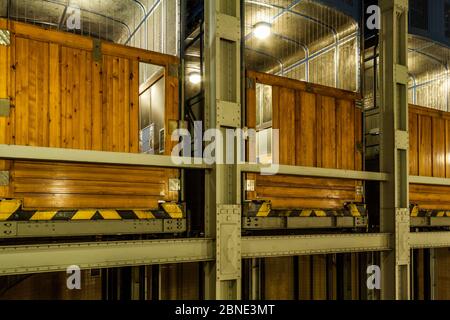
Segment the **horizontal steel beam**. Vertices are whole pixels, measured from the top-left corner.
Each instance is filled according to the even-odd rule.
[[[330,234],[326,235],[313,235],[291,236],[247,237],[242,237],[242,258],[248,258],[265,257],[288,256],[337,253],[358,252],[385,251],[390,249],[390,234]]]
[[[81,150],[58,148],[35,147],[29,146],[5,145],[0,143],[0,158],[7,159],[37,160],[50,161],[61,161],[89,163],[115,164],[149,166],[176,168],[203,169],[209,169],[212,167],[199,160],[194,161],[194,158],[175,157],[160,155],[154,155],[114,152]]]
[[[388,181],[389,175],[385,173],[369,172],[346,170],[311,167],[293,166],[283,165],[279,165],[279,169],[277,170],[277,174],[291,175],[312,177],[333,178],[364,180],[369,181],[369,180],[376,181]],[[241,164],[240,167],[241,172],[261,173],[263,168],[268,168],[268,165],[256,164]]]
[[[81,221],[60,221],[56,220],[46,221],[8,221],[0,222],[0,238],[27,238],[52,237],[86,236],[141,234],[180,233],[186,231],[186,219],[163,219],[133,220],[103,220]]]
[[[77,243],[37,245],[7,246],[0,247],[0,275],[24,274],[48,272],[65,271],[70,265],[76,265],[83,269],[145,265],[188,262],[209,261],[214,259],[214,242],[210,239],[181,239],[179,240],[154,240],[142,241],[108,242]]]
[[[410,176],[409,179],[409,183],[417,184],[436,185],[450,186],[450,179],[448,178],[427,177],[425,176]]]
[[[410,247],[414,249],[425,248],[433,248],[446,247],[450,247],[450,232],[417,232],[411,233],[409,237]]]

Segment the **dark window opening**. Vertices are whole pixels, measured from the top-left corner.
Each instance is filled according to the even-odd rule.
[[[428,28],[428,0],[410,0],[410,23],[412,27],[419,28],[425,30],[429,29]]]

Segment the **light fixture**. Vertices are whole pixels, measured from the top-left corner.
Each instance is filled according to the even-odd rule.
[[[271,30],[272,26],[270,23],[266,22],[257,22],[253,27],[253,33],[255,37],[261,40],[263,40],[267,38],[271,35]]]
[[[200,73],[196,72],[193,72],[189,74],[189,79],[190,83],[196,85],[194,84],[198,84],[200,83],[202,79]]]

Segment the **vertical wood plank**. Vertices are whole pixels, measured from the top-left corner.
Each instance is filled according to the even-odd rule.
[[[362,121],[362,110],[356,106],[354,102],[352,102],[353,107],[355,110],[355,115],[354,119],[355,123],[355,142],[354,140],[355,148],[355,161],[354,170],[361,171],[362,171],[363,165],[362,153],[362,149],[358,148],[358,146],[362,148],[363,144]]]
[[[24,116],[25,121],[26,125],[24,129],[27,131],[27,145],[35,146],[37,145],[38,125],[38,121],[37,116],[38,112],[37,95],[39,90],[38,83],[38,72],[37,68],[38,60],[39,49],[39,45],[37,41],[29,40],[29,67],[28,71],[29,75],[28,84],[29,88],[28,95],[28,107]]]
[[[130,88],[131,86],[130,93],[130,152],[135,153],[139,153],[139,62],[136,60],[131,60],[131,72],[130,79],[131,77]]]
[[[279,120],[280,124],[279,134],[280,142],[279,146],[280,156],[280,163],[287,165],[295,165],[296,160],[295,147],[295,91],[291,89],[281,88],[279,100],[280,102],[278,107],[280,116]]]
[[[322,114],[322,96],[320,95],[316,95],[316,126],[315,139],[316,139],[315,143],[316,149],[316,166],[319,167],[323,167],[322,160],[322,155],[323,143],[322,139],[323,133],[323,126],[321,114]]]
[[[409,153],[410,175],[419,175],[418,166],[418,115],[410,110],[409,115]]]
[[[50,58],[49,59],[50,76],[49,79],[49,126],[49,146],[57,148],[61,147],[61,89],[62,85],[61,78],[61,72],[60,68],[61,64],[60,59],[60,49],[59,45],[55,44],[50,44],[49,51]]]
[[[28,115],[27,117],[28,109],[28,78],[29,74],[28,69],[28,48],[29,40],[21,38],[17,38],[17,45],[16,76],[16,99],[15,110],[16,114],[15,125],[15,132],[16,144],[20,145],[24,145],[28,144],[28,137],[26,128],[28,127]]]
[[[347,100],[338,99],[337,101],[338,109],[337,116],[339,120],[338,123],[338,131],[340,131],[339,135],[341,144],[337,149],[342,151],[337,155],[341,157],[341,161],[339,169],[345,169],[354,170],[355,140],[354,134],[355,130],[354,113],[354,109],[351,101]]]
[[[298,146],[297,149],[297,165],[302,166],[316,166],[316,98],[315,94],[304,92],[300,92],[300,110],[299,127],[296,128],[296,137]],[[295,139],[295,135],[291,141],[285,147],[289,149],[291,144]]]
[[[91,123],[92,131],[92,149],[99,151],[103,149],[103,116],[102,112],[103,106],[103,100],[104,93],[103,91],[102,62],[95,61],[92,65],[92,119]]]
[[[335,99],[331,97],[322,96],[321,102],[321,107],[322,129],[320,133],[322,137],[322,152],[321,156],[322,160],[322,167],[327,168],[336,168],[336,110]]]
[[[422,115],[420,115],[419,118],[419,129],[420,127],[419,136],[419,175],[424,176],[432,176],[432,138],[431,117]]]
[[[123,72],[124,80],[124,89],[123,87],[124,92],[123,111],[124,127],[124,131],[123,152],[130,152],[130,95],[130,87],[131,89],[130,78],[130,60],[124,60],[124,68]]]
[[[432,151],[433,155],[432,160],[432,166],[433,168],[432,173],[434,177],[441,177],[441,178],[445,177],[445,137],[443,133],[445,132],[445,120],[437,117],[432,117]]]
[[[61,129],[60,127],[61,135],[61,147],[67,147],[67,108],[67,102],[69,94],[68,93],[68,85],[67,81],[68,71],[69,66],[68,63],[68,51],[66,47],[61,47],[61,108],[60,106],[61,112]]]

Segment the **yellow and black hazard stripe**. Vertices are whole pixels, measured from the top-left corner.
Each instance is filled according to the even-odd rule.
[[[344,204],[343,208],[339,209],[312,209],[302,208],[295,210],[286,210],[272,209],[270,201],[259,200],[257,201],[249,201],[244,203],[243,208],[243,215],[246,217],[338,217],[342,216],[359,217],[367,216],[366,206],[363,204],[356,204],[352,203]]]
[[[0,221],[70,221],[93,220],[137,220],[160,219],[181,219],[185,218],[185,210],[184,205],[176,203],[160,203],[159,208],[155,210],[125,210],[103,209],[90,209],[68,210],[33,210],[23,209],[21,200],[0,200]]]
[[[450,217],[450,210],[433,210],[421,209],[420,206],[412,204],[410,207],[410,216],[413,217]]]

